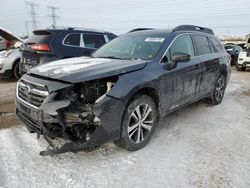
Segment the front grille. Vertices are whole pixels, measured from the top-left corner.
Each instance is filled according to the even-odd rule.
[[[48,91],[46,87],[46,86],[28,81],[23,79],[19,81],[17,88],[17,95],[19,99],[20,99],[27,104],[35,108],[39,108],[44,101],[48,95]]]

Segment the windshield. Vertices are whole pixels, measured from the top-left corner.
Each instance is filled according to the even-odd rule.
[[[163,37],[155,36],[134,36],[128,35],[130,36],[122,36],[117,38],[113,40],[96,51],[92,56],[94,57],[105,58],[126,59],[145,60],[149,60],[153,58],[159,50],[163,43],[164,39]]]

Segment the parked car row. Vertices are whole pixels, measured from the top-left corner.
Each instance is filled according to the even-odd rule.
[[[225,90],[231,74],[230,59],[222,44],[215,36],[212,30],[208,28],[190,25],[182,25],[172,29],[137,29],[117,37],[110,33],[69,29],[57,32],[48,30],[36,31],[34,37],[26,41],[21,50],[23,54],[21,65],[36,65],[43,61],[58,59],[62,60],[42,64],[27,71],[18,82],[16,94],[16,113],[21,123],[29,130],[45,137],[52,148],[39,154],[43,155],[52,155],[70,151],[75,152],[82,150],[90,150],[108,141],[113,141],[123,148],[132,151],[140,149],[148,143],[156,127],[158,119],[184,106],[203,99],[214,105],[220,104],[223,98]],[[89,57],[84,56],[68,58],[72,55],[63,55],[62,51],[66,52],[70,48],[75,48],[75,56],[90,55],[91,51],[96,51]],[[64,140],[59,146],[57,139]]]
[[[230,53],[231,61],[231,65],[236,65],[238,60],[239,53],[245,49],[245,43],[239,43],[235,44],[231,43],[228,43],[224,45],[225,48],[228,53],[229,55]]]
[[[65,28],[63,29],[53,29],[39,30],[33,31],[34,35],[26,40],[24,44],[21,48],[22,56],[20,66],[20,73],[23,74],[27,72],[31,68],[40,64],[62,59],[83,56],[89,56],[97,49],[103,45],[107,43],[116,37],[113,33],[102,31],[92,30],[88,29],[72,28]]]
[[[0,28],[0,35],[6,39],[0,39],[0,49],[3,49],[0,55],[0,74],[12,74],[17,80],[30,69],[42,63],[46,63],[61,59],[83,56],[90,56],[93,52],[104,44],[118,36],[110,32],[78,28],[70,28],[56,28],[33,31],[33,35],[24,42],[24,41],[2,28]],[[247,51],[245,47],[245,43],[240,43],[236,44],[232,43],[226,43],[224,46],[226,50],[230,54],[231,60],[231,65],[236,65],[237,70],[244,70],[248,67],[245,65],[248,60]],[[154,29],[152,28],[137,28],[130,31],[130,32]],[[23,45],[14,45],[17,43],[21,44]],[[239,57],[240,52],[242,52],[240,58]]]

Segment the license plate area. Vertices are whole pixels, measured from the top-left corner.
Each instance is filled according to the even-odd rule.
[[[29,107],[27,107],[24,105],[20,103],[18,103],[17,106],[19,111],[27,118],[35,124],[39,126],[39,122],[41,122],[41,112],[37,110],[33,109]]]
[[[26,65],[32,65],[34,66],[39,64],[39,57],[37,53],[29,52],[23,52],[22,55],[22,63]],[[26,67],[29,68],[31,67]]]

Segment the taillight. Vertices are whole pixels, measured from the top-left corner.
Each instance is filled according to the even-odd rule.
[[[31,45],[31,47],[32,50],[41,51],[50,51],[50,48],[48,44],[35,44]]]

